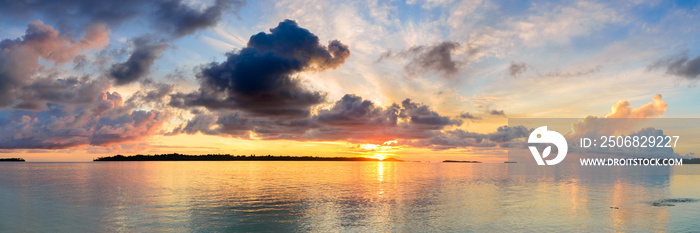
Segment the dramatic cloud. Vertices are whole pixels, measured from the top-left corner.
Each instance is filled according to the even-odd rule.
[[[191,110],[195,117],[173,130],[170,134],[186,133],[191,134],[197,133],[269,140],[282,139],[304,141],[347,141],[357,143],[381,144],[385,142],[398,140],[397,144],[442,149],[469,146],[494,147],[521,136],[526,129],[504,127],[491,134],[479,134],[458,130],[445,131],[462,126],[462,119],[479,119],[468,112],[456,117],[443,116],[432,110],[429,106],[406,99],[399,104],[395,103],[385,107],[377,106],[374,102],[348,93],[328,108],[320,108],[313,115],[310,109],[325,102],[325,93],[309,90],[293,75],[303,71],[321,71],[338,67],[350,56],[349,48],[338,41],[332,41],[326,46],[320,45],[318,37],[288,19],[266,33],[253,34],[245,48],[228,54],[226,62],[205,64],[196,76],[201,83],[200,90],[190,93],[175,93],[170,95],[170,106]],[[415,47],[407,52],[418,66],[454,73],[458,69],[450,54],[460,45],[453,42],[446,42],[433,46]],[[476,141],[464,144],[462,139],[468,137]],[[493,111],[489,114],[504,115],[503,111]]]
[[[37,112],[17,109],[0,110],[0,149],[57,149],[88,145],[102,146],[135,140],[156,134],[161,127],[169,118],[168,114],[157,110],[145,111],[133,111],[132,107],[124,105],[121,97],[118,93],[106,91],[109,83],[93,81],[70,79],[61,85],[77,88],[84,86],[93,87],[86,93],[74,92],[70,89],[62,89],[56,90],[49,95],[65,98],[71,104],[45,103],[46,110]],[[84,93],[90,96],[78,96]],[[69,100],[78,100],[74,102]]]
[[[0,13],[5,17],[9,17],[21,20],[28,20],[32,17],[44,16],[59,24],[67,29],[76,25],[83,25],[95,22],[102,22],[114,27],[118,26],[127,21],[139,18],[143,18],[152,23],[154,28],[178,37],[190,34],[197,30],[215,25],[225,11],[230,11],[235,13],[246,4],[245,1],[231,0],[217,0],[211,5],[200,11],[194,6],[180,0],[159,0],[151,1],[129,0],[116,1],[102,0],[70,0],[58,1],[44,0],[24,1],[0,0]]]
[[[211,114],[199,114],[186,124],[177,129],[175,133],[186,133],[191,134],[199,132],[206,134],[234,136],[244,138],[249,138],[251,132],[261,139],[286,139],[304,141],[335,141],[340,140],[358,143],[368,143],[380,145],[388,141],[397,140],[396,146],[405,145],[440,150],[469,147],[507,147],[512,140],[528,136],[531,128],[502,126],[495,132],[486,134],[469,132],[462,129],[445,130],[449,127],[460,126],[463,122],[458,118],[443,116],[432,110],[426,105],[413,102],[409,99],[402,101],[400,105],[395,103],[386,107],[376,106],[373,102],[354,95],[346,95],[327,109],[320,109],[316,115],[301,119],[284,120],[267,117],[248,117],[240,113],[215,115]]]
[[[63,34],[38,20],[34,20],[28,26],[23,37],[13,40],[3,40],[0,44],[0,113],[0,149],[56,149],[90,145],[102,146],[135,140],[156,134],[169,117],[163,110],[135,110],[137,106],[124,103],[120,94],[108,91],[111,85],[107,79],[85,75],[77,76],[61,68],[64,63],[73,62],[77,70],[88,63],[85,53],[89,50],[101,50],[109,43],[109,31],[103,23],[93,24],[86,29],[82,38],[76,41],[72,35]]]
[[[624,100],[620,101],[611,107],[611,112],[604,117],[609,118],[644,118],[661,117],[665,112],[668,104],[660,99],[662,98],[661,94],[657,94],[652,98],[652,102],[646,104],[638,108],[630,108],[630,103]]]
[[[630,103],[624,100],[620,101],[612,106],[611,111],[605,117],[587,116],[580,122],[572,125],[571,127],[577,138],[584,136],[590,138],[596,138],[602,135],[615,135],[616,132],[626,132],[630,133],[637,129],[639,124],[643,122],[648,118],[654,118],[663,116],[668,105],[661,99],[661,95],[657,94],[652,98],[652,102],[646,104],[638,108],[630,108]]]
[[[110,31],[106,29],[104,24],[94,24],[87,29],[82,39],[75,41],[72,36],[62,35],[52,27],[44,24],[42,21],[34,20],[28,25],[24,35],[20,38],[13,40],[6,39],[0,42],[0,107],[6,107],[15,103],[16,97],[25,85],[30,84],[33,76],[42,66],[39,62],[40,58],[53,62],[57,64],[62,64],[74,60],[82,50],[93,49],[101,49],[109,43],[109,37]]]
[[[462,124],[461,120],[443,116],[431,110],[429,106],[413,102],[409,99],[402,101],[401,105],[393,104],[385,108],[375,106],[373,102],[354,95],[346,95],[329,109],[320,110],[315,118],[315,124],[321,126],[306,133],[307,137],[318,140],[349,140],[373,143],[378,143],[398,139],[411,139],[431,137],[447,126],[457,126]]]
[[[700,77],[700,56],[691,59],[686,54],[676,56],[660,60],[647,67],[651,70],[656,69],[665,69],[667,74],[673,75],[690,79],[695,79]]]
[[[178,0],[174,0],[172,1],[162,1],[157,9],[155,15],[157,16],[158,22],[164,23],[166,29],[176,36],[182,36],[191,34],[197,30],[215,25],[221,17],[224,11],[235,9],[236,11],[245,5],[245,1],[223,0],[216,0],[213,5],[201,11],[194,9]]]
[[[281,119],[274,117],[251,116],[241,113],[199,114],[182,127],[176,130],[182,133],[190,134],[200,132],[208,134],[248,137],[250,132],[254,133],[263,139],[282,139],[327,141],[344,140],[367,143],[382,143],[389,140],[404,139],[428,138],[440,133],[446,126],[458,126],[462,124],[461,120],[440,115],[425,105],[413,102],[409,99],[402,101],[401,105],[395,104],[385,107],[376,106],[373,102],[354,95],[346,95],[328,109],[322,109],[315,115],[304,118],[291,118]]]
[[[565,135],[571,146],[569,147],[576,151],[576,148],[580,148],[577,139],[584,137],[589,138],[599,138],[602,136],[619,135],[626,136],[652,136],[656,137],[660,136],[665,137],[664,130],[647,127],[648,122],[654,125],[663,125],[662,121],[657,121],[661,124],[654,124],[654,119],[648,119],[653,118],[662,117],[666,110],[667,104],[661,100],[661,95],[657,94],[652,98],[652,102],[646,104],[638,108],[630,108],[629,102],[623,100],[614,105],[609,113],[605,117],[587,116],[580,122],[575,123],[571,125],[572,131]],[[653,147],[649,148],[629,147],[592,147],[579,152],[621,155],[636,157],[642,156],[665,157],[679,157],[680,155],[674,152],[674,149],[669,147]]]
[[[250,138],[252,132],[261,139],[280,139],[303,140],[310,140],[304,136],[304,132],[317,126],[313,124],[311,118],[282,118],[268,117],[252,116],[241,113],[226,113],[222,112],[216,113],[200,113],[184,125],[177,128],[169,134],[175,134],[182,133],[193,134],[199,132],[210,135],[216,135],[231,136],[241,138]]]
[[[141,79],[148,74],[151,67],[167,47],[168,41],[194,33],[198,30],[214,26],[222,17],[225,12],[237,13],[239,9],[245,5],[245,1],[233,0],[216,0],[208,6],[202,7],[178,0],[134,1],[135,0],[113,1],[100,0],[36,1],[8,1],[0,0],[0,13],[5,17],[21,20],[28,20],[27,17],[40,17],[50,19],[65,31],[85,32],[84,39],[72,46],[66,46],[64,42],[72,37],[65,35],[60,35],[51,27],[33,21],[28,30],[24,40],[39,40],[43,47],[38,51],[44,58],[63,63],[70,59],[76,58],[75,68],[84,68],[86,61],[85,57],[75,57],[77,50],[84,47],[103,48],[109,41],[106,36],[110,31],[105,29],[107,25],[113,28],[119,27],[122,23],[135,20],[152,23],[155,34],[164,39],[157,40],[148,35],[137,37],[132,40],[134,49],[127,61],[112,65],[107,74],[114,79],[117,85],[122,85],[134,82]],[[92,26],[86,29],[74,27],[87,24]],[[34,39],[30,36],[43,37],[54,37]]]
[[[161,109],[167,107],[169,96],[173,91],[175,87],[173,84],[155,83],[144,83],[141,87],[141,89],[133,94],[131,96],[125,103],[134,106],[150,106],[154,108]]]
[[[8,1],[0,0],[0,13],[5,17],[22,21],[35,17],[47,18],[53,21],[64,31],[85,33],[84,38],[78,42],[72,41],[72,36],[60,34],[50,26],[45,25],[38,20],[32,21],[23,40],[3,42],[2,48],[21,42],[32,48],[44,58],[59,63],[64,63],[75,58],[75,69],[82,69],[88,61],[84,56],[76,57],[79,50],[87,48],[102,48],[109,43],[107,26],[114,28],[119,27],[122,23],[134,20],[150,22],[157,35],[163,39],[156,40],[147,35],[134,38],[132,42],[134,49],[127,61],[112,65],[107,74],[114,79],[117,85],[123,85],[139,80],[148,74],[151,67],[167,47],[168,41],[191,34],[198,30],[214,26],[222,17],[225,12],[237,13],[240,8],[245,5],[245,1],[231,0],[215,0],[210,6],[202,7],[178,0],[135,1],[131,0],[120,1],[88,0],[48,1],[41,0],[33,1]],[[4,93],[13,82],[2,82],[7,84],[0,84],[0,90]],[[86,28],[79,27],[75,25],[93,25]],[[7,105],[0,100],[0,106]],[[27,70],[37,66],[28,66]]]
[[[109,76],[114,79],[117,85],[122,85],[134,82],[148,75],[151,67],[161,54],[168,46],[162,41],[157,40],[149,36],[142,36],[134,39],[133,42],[134,48],[130,56],[125,62],[113,64],[109,70]]]
[[[339,100],[329,109],[321,109],[315,119],[319,122],[331,126],[365,126],[369,127],[374,126],[395,126],[398,122],[399,115],[401,114],[401,107],[395,104],[390,106],[385,109],[377,106],[370,100],[364,100],[360,97],[355,95],[346,95]],[[408,107],[414,107],[410,100],[407,100]]]
[[[155,135],[162,126],[165,120],[169,118],[166,113],[154,110],[146,111],[137,110],[130,113],[114,117],[107,116],[103,116],[98,119],[96,125],[92,130],[89,139],[90,145],[98,145],[102,146],[107,145],[140,139],[148,136]]]
[[[388,58],[400,58],[409,59],[408,63],[404,67],[407,72],[415,74],[416,73],[424,73],[429,71],[433,71],[441,73],[445,75],[454,75],[459,71],[460,65],[464,62],[455,60],[454,54],[460,47],[459,43],[451,41],[445,41],[434,45],[426,46],[414,46],[405,51],[397,52],[388,51],[381,55],[377,61],[379,62]],[[470,53],[477,52],[475,51],[470,51]]]
[[[212,110],[221,109],[236,109],[260,115],[308,115],[311,106],[321,103],[325,100],[325,93],[309,90],[293,75],[303,71],[321,71],[327,69],[333,69],[342,64],[350,55],[349,47],[336,40],[329,42],[327,46],[320,44],[319,38],[307,30],[298,26],[296,22],[289,20],[285,20],[276,27],[271,29],[269,34],[262,32],[251,37],[247,46],[239,51],[228,53],[227,60],[221,63],[215,62],[205,65],[197,76],[201,83],[201,87],[198,92],[187,94],[179,93],[173,96],[172,105],[177,107],[198,106],[203,106]]]
[[[91,79],[89,76],[60,78],[49,76],[44,77],[38,77],[34,79],[32,83],[27,84],[20,89],[15,97],[18,103],[12,108],[19,109],[37,111],[47,110],[47,103],[67,105],[74,105],[91,104],[97,99],[101,99],[105,91],[109,88],[109,84],[104,80]]]

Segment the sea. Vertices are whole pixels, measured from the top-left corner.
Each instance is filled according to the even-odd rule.
[[[641,167],[618,168],[602,167],[596,169],[580,170],[563,168],[550,173],[533,175],[512,174],[507,167],[521,165],[491,163],[472,164],[460,163],[296,161],[224,161],[174,162],[0,163],[0,232],[546,232],[696,232],[700,231],[700,176],[693,172],[700,169],[700,165],[649,168]]]

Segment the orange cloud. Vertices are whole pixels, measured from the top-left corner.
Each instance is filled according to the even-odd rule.
[[[624,133],[628,134],[637,130],[640,123],[644,122],[646,118],[654,118],[663,116],[667,108],[668,104],[662,100],[661,94],[656,94],[652,99],[652,101],[638,108],[630,108],[630,103],[624,100],[620,101],[612,106],[611,111],[605,117],[587,116],[580,122],[573,124],[572,127],[574,134],[570,137],[575,138],[583,136],[590,138],[594,138],[601,135],[616,135],[616,133]],[[604,118],[614,118],[620,120],[607,120]],[[633,119],[624,119],[626,118],[635,118]]]
[[[33,20],[29,24],[24,37],[24,46],[33,51],[40,56],[58,63],[64,63],[72,60],[81,50],[88,49],[103,49],[109,42],[108,35],[112,32],[103,24],[94,24],[87,29],[83,38],[77,42],[70,36],[61,34],[51,26],[45,24],[40,20]]]
[[[605,118],[648,118],[661,117],[665,112],[667,108],[668,104],[662,100],[661,94],[656,94],[652,99],[652,101],[638,108],[630,108],[630,103],[625,100],[620,101],[611,107],[611,112],[606,115]]]

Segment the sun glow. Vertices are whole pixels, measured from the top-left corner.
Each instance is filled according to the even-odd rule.
[[[387,158],[386,154],[380,153],[376,153],[372,155],[371,158],[382,160],[386,159]]]
[[[394,153],[402,147],[395,145],[399,142],[396,140],[391,140],[378,144],[360,144],[356,147],[359,151],[361,153],[365,156],[371,158],[383,160],[387,158],[395,155]]]
[[[359,147],[364,150],[375,150],[379,148],[380,146],[381,145],[373,144],[361,144]]]

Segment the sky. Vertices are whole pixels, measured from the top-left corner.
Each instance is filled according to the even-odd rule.
[[[437,161],[448,159],[503,161],[509,141],[529,135],[526,129],[508,126],[508,118],[662,118],[697,118],[700,114],[697,81],[700,77],[699,1],[458,1],[454,0],[364,1],[286,1],[198,0],[152,1],[124,0],[0,1],[0,9],[0,157],[22,157],[29,161],[86,161],[115,154],[208,153],[239,154],[390,157],[418,161]]]

